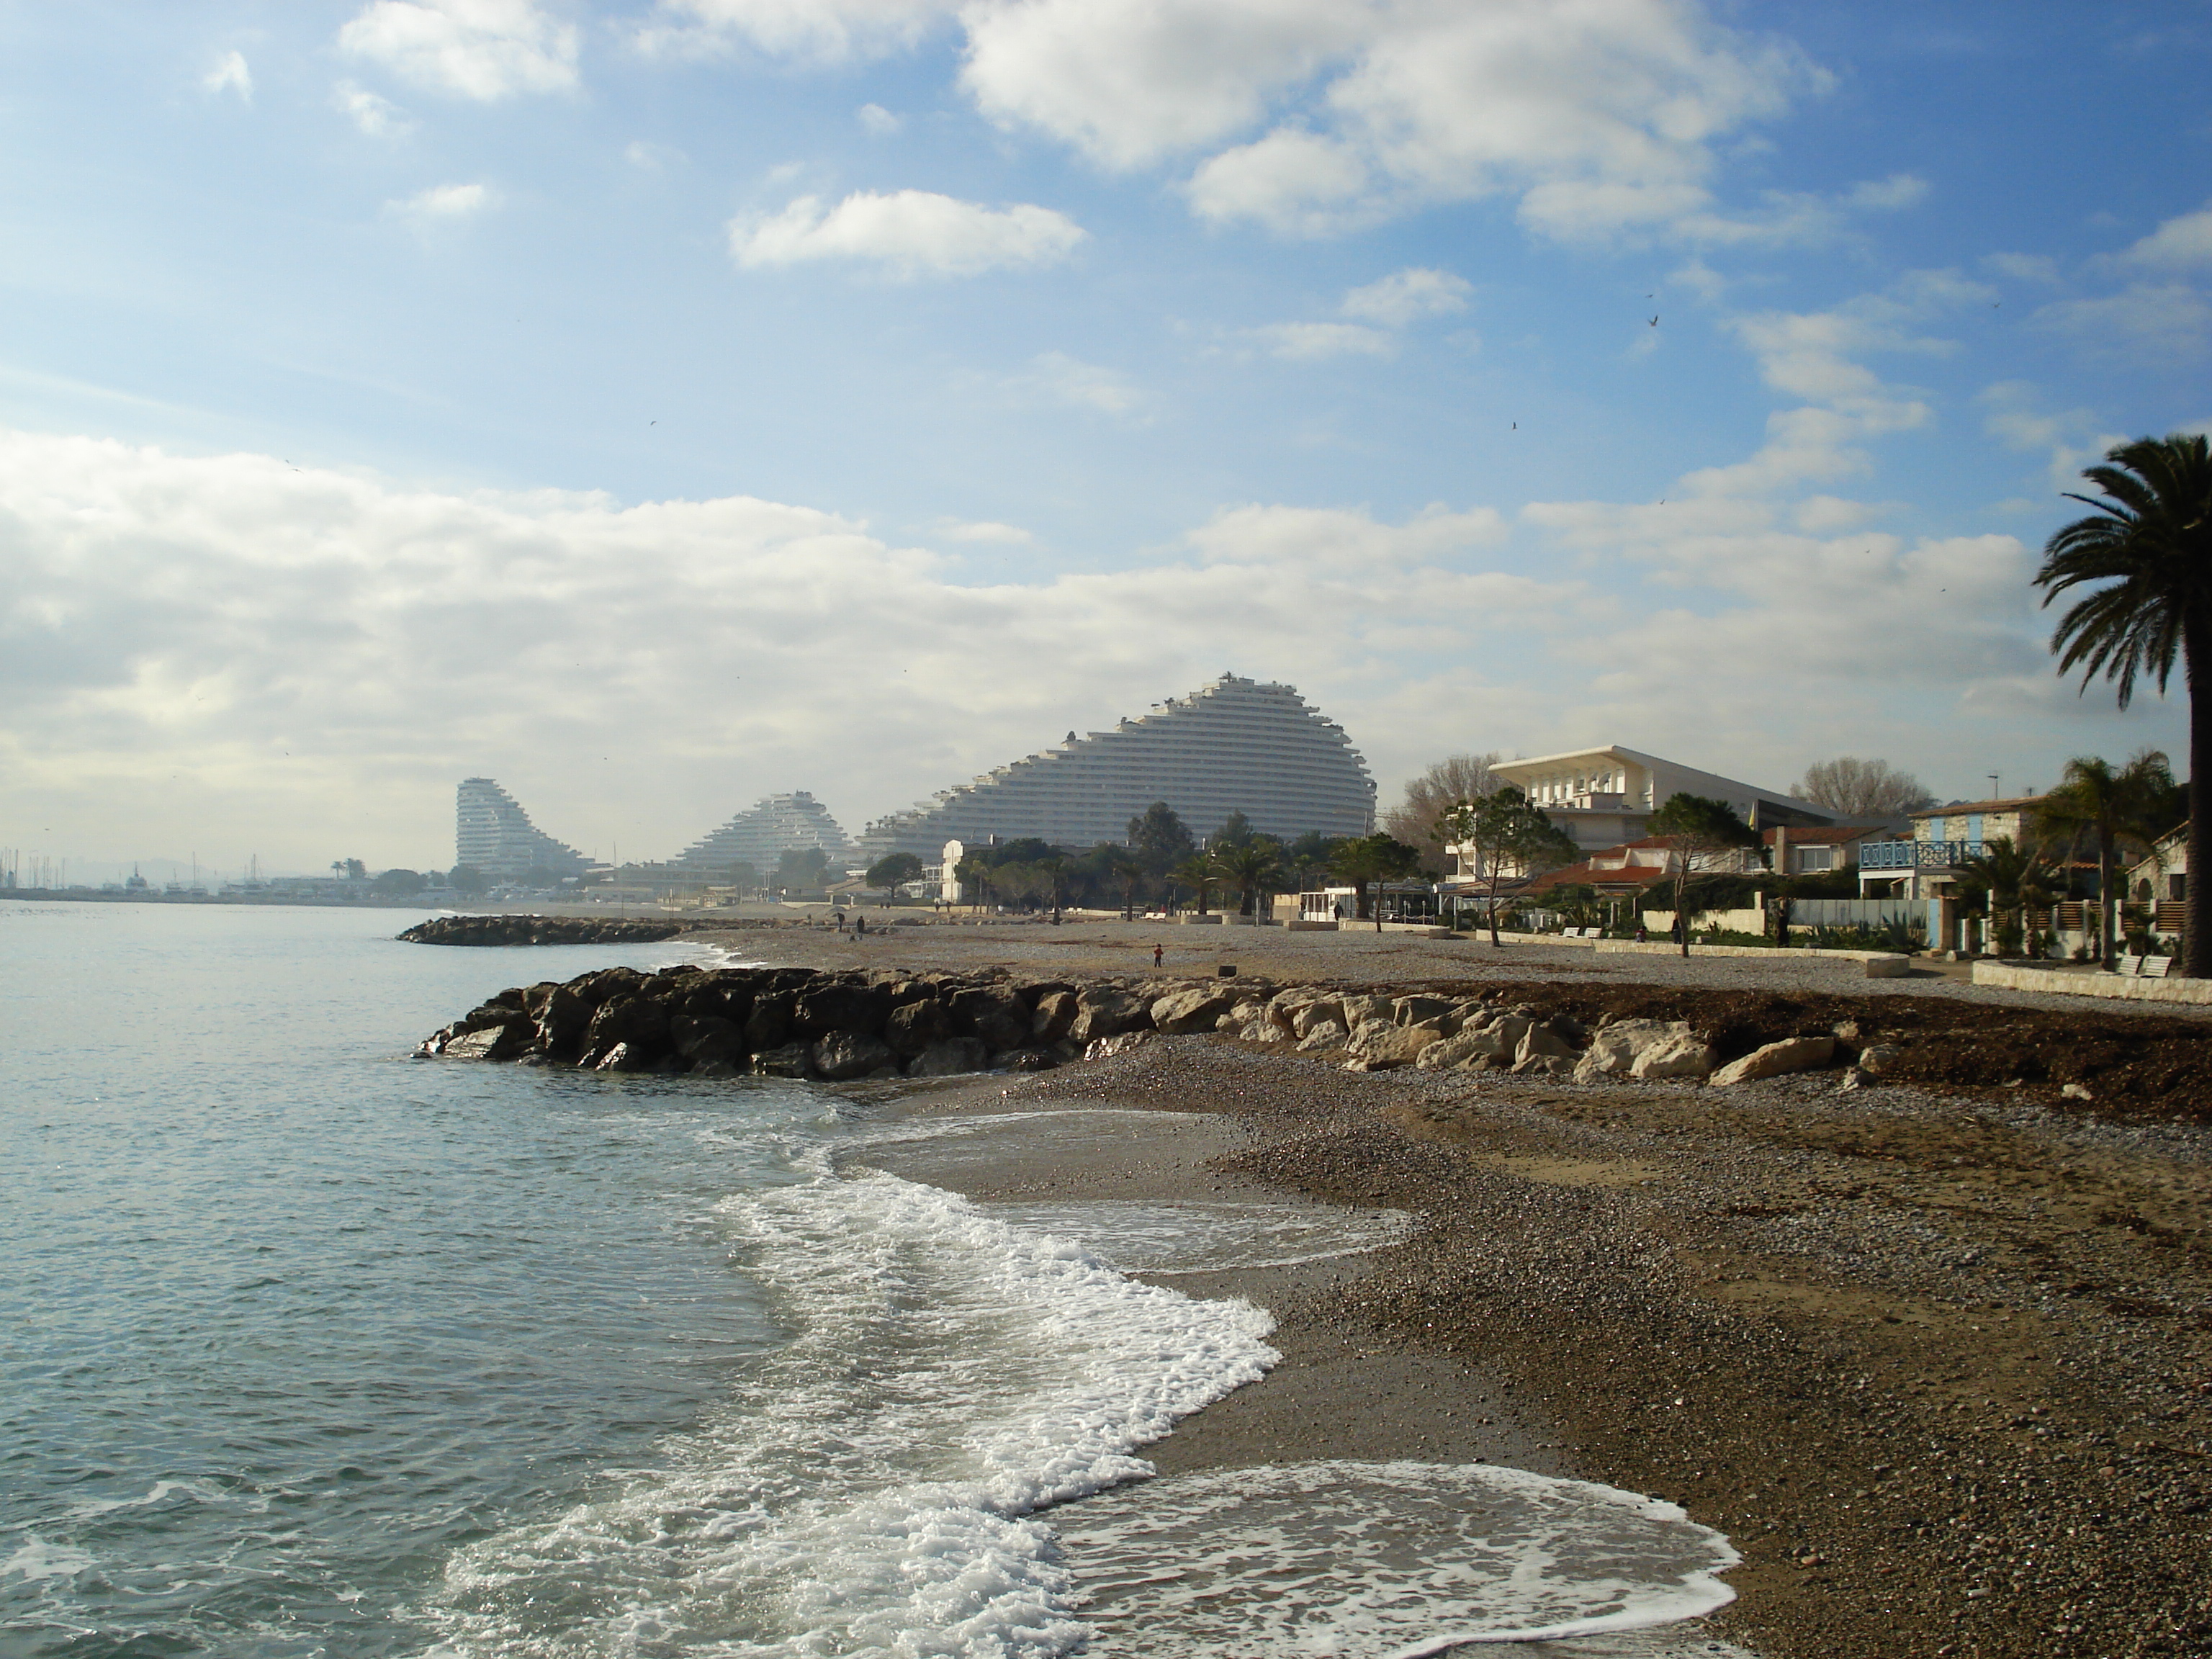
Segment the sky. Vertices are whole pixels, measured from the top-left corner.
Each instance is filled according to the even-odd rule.
[[[96,868],[447,865],[458,780],[496,776],[550,833],[600,857],[668,857],[767,793],[811,789],[848,829],[1232,672],[1291,684],[1351,732],[1389,805],[1407,777],[1448,754],[1624,744],[1778,789],[1833,755],[1886,757],[1947,800],[2051,785],[2069,757],[2184,746],[2182,702],[2059,680],[2032,574],[2082,469],[2113,443],[2212,422],[2212,8],[2202,3],[1735,4],[1659,0],[239,0],[232,3],[1,3],[0,846]]]

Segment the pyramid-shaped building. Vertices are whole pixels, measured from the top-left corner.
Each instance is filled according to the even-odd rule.
[[[831,869],[842,872],[854,860],[854,850],[845,832],[823,805],[806,791],[767,796],[671,861],[674,869],[726,881],[738,863],[749,864],[762,878],[775,872],[783,853],[818,848],[827,855]]]
[[[1240,811],[1258,831],[1291,839],[1315,831],[1331,836],[1364,835],[1372,828],[1376,792],[1364,762],[1341,727],[1307,704],[1293,687],[1225,675],[1189,696],[1157,705],[1148,714],[1080,738],[1073,732],[1060,743],[869,825],[860,843],[869,861],[901,850],[934,861],[948,839],[969,843],[1036,837],[1073,850],[1127,839],[1128,822],[1155,801],[1166,801],[1195,835],[1206,835]]]
[[[495,880],[520,880],[533,870],[550,872],[556,877],[581,876],[592,865],[583,854],[535,828],[527,813],[509,793],[489,777],[464,779],[457,792],[457,861]]]

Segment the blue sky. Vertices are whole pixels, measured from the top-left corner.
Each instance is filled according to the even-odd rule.
[[[0,562],[10,716],[0,738],[0,843],[87,860],[447,862],[453,781],[483,770],[586,849],[670,854],[767,791],[812,788],[848,826],[1230,670],[1292,683],[1352,732],[1385,791],[1443,754],[1622,742],[1778,787],[1835,753],[1887,757],[1947,797],[2051,781],[2068,755],[2181,744],[2179,710],[2152,699],[2124,716],[2052,677],[2027,577],[2080,465],[2119,438],[2206,424],[2212,331],[2212,14],[2203,6],[1704,6],[1655,0],[398,0],[295,4],[0,6],[9,62],[0,247]]]

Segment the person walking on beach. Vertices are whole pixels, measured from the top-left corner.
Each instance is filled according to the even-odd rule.
[[[1160,944],[1156,943],[1153,948],[1153,963],[1156,969],[1159,968],[1163,963],[1164,948]]]

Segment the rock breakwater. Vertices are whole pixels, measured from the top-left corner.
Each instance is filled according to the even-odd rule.
[[[1711,1036],[1685,1021],[1582,1019],[1498,994],[1371,995],[1319,985],[1275,986],[1266,981],[1097,976],[1032,979],[1000,968],[963,973],[787,968],[710,969],[688,965],[651,974],[621,967],[504,991],[423,1041],[416,1054],[698,1076],[769,1075],[827,1080],[934,1076],[990,1070],[1042,1071],[1085,1055],[1097,1058],[1158,1035],[1214,1034],[1303,1054],[1358,1072],[1414,1067],[1577,1079],[1699,1079],[1723,1060]],[[1758,1067],[1755,1076],[1838,1060],[1847,1047],[1826,1031],[1796,1038],[1790,1062]]]
[[[435,918],[404,930],[396,937],[402,942],[468,946],[561,945],[612,943],[654,943],[678,937],[702,925],[682,920],[559,917],[530,915],[482,915]]]

